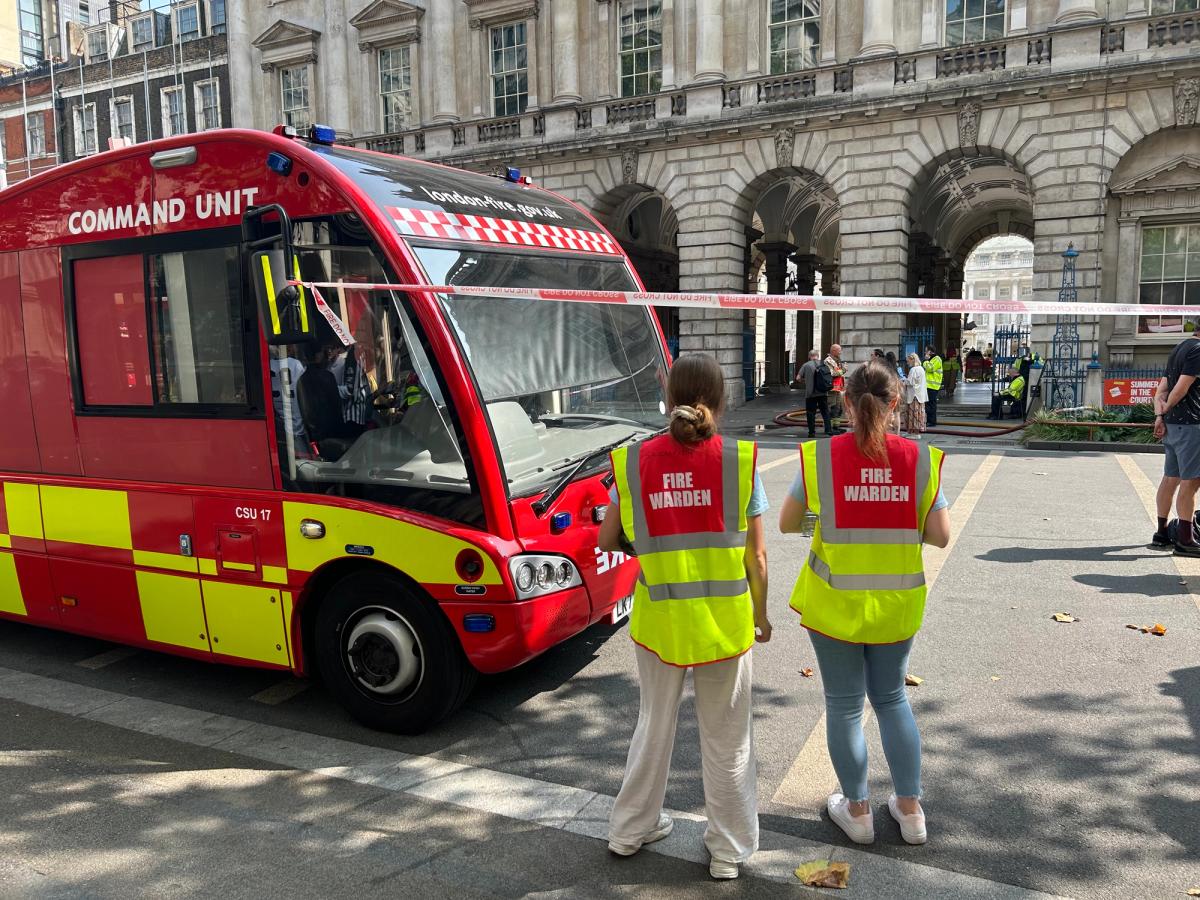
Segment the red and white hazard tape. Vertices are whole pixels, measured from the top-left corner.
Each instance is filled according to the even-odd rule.
[[[936,313],[1003,313],[1047,316],[1070,315],[1087,317],[1142,316],[1183,316],[1200,318],[1200,306],[1078,302],[972,300],[958,299],[729,294],[639,292],[402,284],[293,281],[306,287],[367,291],[392,291],[497,298],[719,309],[752,309],[825,312]]]

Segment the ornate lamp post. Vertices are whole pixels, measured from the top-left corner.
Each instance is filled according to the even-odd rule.
[[[1077,316],[1061,313],[1056,316],[1056,328],[1052,343],[1052,348],[1044,380],[1048,382],[1047,409],[1061,409],[1079,406],[1082,375],[1080,364],[1080,341]],[[1076,258],[1080,255],[1071,242],[1062,254],[1063,260],[1062,281],[1059,294],[1059,303],[1073,303],[1077,301],[1076,276]]]

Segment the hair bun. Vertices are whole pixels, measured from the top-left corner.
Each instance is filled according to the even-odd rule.
[[[671,417],[672,421],[679,419],[690,424],[694,424],[700,421],[701,415],[698,410],[690,406],[681,405],[674,407],[671,413]]]

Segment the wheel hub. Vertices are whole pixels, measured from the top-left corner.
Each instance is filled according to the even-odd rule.
[[[373,610],[361,618],[354,626],[345,640],[345,652],[350,671],[362,687],[372,693],[392,696],[410,688],[419,677],[421,670],[420,646],[408,624],[396,615]]]

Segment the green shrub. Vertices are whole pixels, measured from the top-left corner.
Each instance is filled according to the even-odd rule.
[[[1043,410],[1036,414],[1022,436],[1022,441],[1075,442],[1083,441],[1137,443],[1150,444],[1157,442],[1150,428],[1097,428],[1089,439],[1088,429],[1059,425],[1055,422],[1069,421],[1113,423],[1152,423],[1154,419],[1153,407],[1149,404],[1140,404],[1128,408],[1108,409],[1089,408],[1078,410],[1056,412]]]

